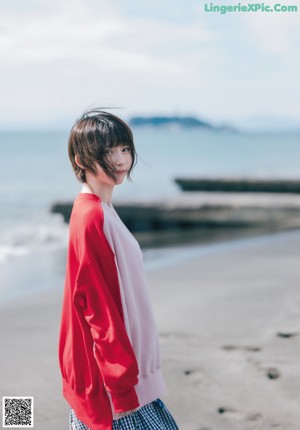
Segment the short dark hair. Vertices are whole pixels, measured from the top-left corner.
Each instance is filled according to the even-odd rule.
[[[96,175],[95,162],[99,164],[107,175],[115,179],[112,166],[107,158],[106,153],[107,149],[121,145],[128,146],[132,157],[132,163],[130,168],[127,173],[127,178],[131,180],[130,174],[136,163],[137,156],[134,144],[132,131],[126,123],[118,117],[100,109],[96,108],[85,112],[82,116],[77,119],[70,132],[68,143],[68,153],[72,166],[77,178],[81,182],[86,182],[85,169]],[[76,154],[84,168],[82,168],[76,164],[75,159]]]

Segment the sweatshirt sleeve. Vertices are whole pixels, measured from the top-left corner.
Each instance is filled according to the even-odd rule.
[[[75,248],[76,259],[80,265],[73,297],[74,305],[80,318],[87,323],[92,339],[95,359],[102,376],[106,390],[110,393],[113,406],[116,413],[134,409],[139,406],[138,398],[134,387],[138,382],[138,366],[135,354],[125,328],[116,261],[115,256],[106,239],[103,229],[103,212],[99,204],[89,207],[85,206],[86,212],[82,218],[78,219],[73,231],[74,237],[76,237]]]
[[[127,334],[123,320],[114,298],[109,288],[102,275],[101,271],[95,261],[91,261],[82,272],[80,276],[80,286],[74,300],[79,312],[81,312],[89,326],[94,343],[94,355],[103,378],[106,389],[110,392],[113,406],[116,413],[134,409],[139,406],[137,395],[134,387],[138,381],[138,367],[135,355]]]

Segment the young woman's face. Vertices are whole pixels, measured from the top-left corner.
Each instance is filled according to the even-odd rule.
[[[96,167],[97,171],[96,177],[99,182],[112,185],[116,185],[121,184],[126,176],[128,171],[132,164],[132,157],[130,149],[128,146],[117,146],[111,148],[106,151],[106,156],[108,161],[111,165],[113,169],[113,173],[116,179],[115,180],[106,174],[100,165],[97,163]]]

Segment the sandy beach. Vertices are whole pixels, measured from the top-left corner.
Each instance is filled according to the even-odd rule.
[[[299,364],[300,344],[300,324],[299,317],[300,299],[299,280],[300,230],[271,235],[195,247],[188,257],[176,262],[169,261],[164,267],[148,270],[148,278],[160,335],[163,367],[168,391],[164,400],[176,418],[181,430],[264,430],[269,429],[298,430],[300,419],[300,368]],[[46,430],[68,430],[68,406],[62,396],[57,357],[57,347],[63,286],[54,285],[53,290],[2,307],[0,317],[1,345],[0,365],[1,371],[1,396],[33,396],[35,404],[35,428]]]

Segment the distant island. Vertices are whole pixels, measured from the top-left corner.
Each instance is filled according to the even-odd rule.
[[[221,131],[228,131],[232,132],[237,130],[229,126],[214,126],[208,122],[204,121],[192,116],[146,116],[142,117],[140,116],[136,116],[129,119],[129,124],[134,127],[152,126],[157,127],[168,127],[177,126],[187,128],[200,128]]]

